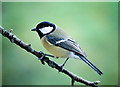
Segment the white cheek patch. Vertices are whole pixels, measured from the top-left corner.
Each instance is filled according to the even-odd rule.
[[[50,33],[53,29],[53,27],[48,26],[50,27],[46,27],[39,29],[43,34],[45,34]]]

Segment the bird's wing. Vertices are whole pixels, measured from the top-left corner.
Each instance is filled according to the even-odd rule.
[[[78,53],[86,57],[87,55],[85,53],[80,47],[73,39],[69,38],[66,39],[62,38],[57,38],[59,37],[55,38],[54,36],[46,35],[47,38],[50,43],[56,45],[54,46],[58,46],[68,50],[74,52]]]

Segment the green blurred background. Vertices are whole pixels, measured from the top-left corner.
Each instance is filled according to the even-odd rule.
[[[0,87],[2,84],[2,37],[0,35]],[[2,25],[2,4],[0,0],[0,25]]]
[[[15,30],[13,32],[16,36],[22,40],[27,43],[31,43],[33,48],[37,50],[38,51],[42,51],[46,53],[50,52],[46,51],[42,45],[36,32],[31,32],[30,29],[34,28],[37,24],[43,21],[49,21],[56,24],[62,28],[78,42],[83,50],[85,51],[87,55],[89,60],[97,66],[104,74],[100,76],[92,69],[86,64],[82,61],[71,58],[67,63],[64,68],[65,68],[78,75],[79,76],[83,77],[85,79],[92,81],[100,80],[101,81],[100,85],[117,85],[118,83],[118,3],[116,2],[80,2],[3,2],[2,5],[2,25],[5,29],[9,30],[11,29]],[[58,71],[49,67],[47,64],[45,66],[41,64],[41,62],[33,55],[27,52],[16,45],[12,44],[7,39],[3,37],[2,40],[2,51],[3,57],[2,55],[3,64],[2,69],[3,67],[3,79],[2,81],[3,85],[70,85],[71,81],[69,77],[61,73],[58,73]],[[60,64],[64,62],[66,60],[64,59],[56,59],[50,58],[50,59],[55,61]],[[77,81],[75,84],[78,85]]]

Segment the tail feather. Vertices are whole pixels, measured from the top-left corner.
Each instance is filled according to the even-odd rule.
[[[79,57],[92,68],[100,75],[104,74],[93,64],[87,59],[83,56],[78,54]]]

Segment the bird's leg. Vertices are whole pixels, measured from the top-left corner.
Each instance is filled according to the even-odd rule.
[[[41,60],[42,59],[46,56],[52,57],[55,58],[55,56],[43,53],[42,51],[38,52],[43,55],[39,58]]]
[[[68,62],[69,56],[61,66],[61,70],[59,72],[63,71],[63,66],[66,64],[67,60]]]
[[[44,55],[47,56],[55,58],[55,56],[47,54]]]
[[[46,64],[44,63],[44,59],[42,59],[46,56],[53,57],[54,58],[58,58],[52,55],[46,54],[44,52],[40,51],[39,53],[43,55],[39,58],[41,60],[42,64]]]
[[[45,55],[45,52],[44,54],[41,50],[39,53],[43,56],[39,57],[39,60],[41,60],[41,62],[44,66],[45,65],[43,57],[44,59]]]

